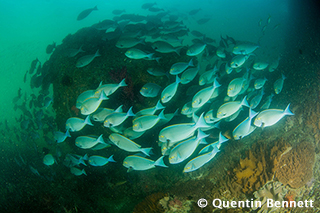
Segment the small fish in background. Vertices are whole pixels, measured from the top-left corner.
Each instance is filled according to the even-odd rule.
[[[87,175],[84,169],[82,169],[82,170],[75,167],[71,167],[70,170],[70,172],[76,176],[81,176],[83,174],[87,176]]]
[[[81,52],[85,52],[86,51],[82,50],[82,46],[84,45],[81,45],[79,49],[70,48],[65,50],[64,49],[63,55],[67,57],[73,57],[77,55],[77,54]]]
[[[198,13],[198,12],[202,10],[201,8],[197,8],[199,9],[194,9],[190,11],[189,10],[189,15],[194,15]]]
[[[152,59],[152,55],[153,57],[154,53],[147,53],[139,49],[134,48],[130,48],[132,49],[127,50],[125,54],[128,58],[133,59]]]
[[[72,132],[79,131],[87,124],[93,126],[93,125],[90,120],[90,116],[88,116],[84,119],[86,120],[80,118],[74,117],[69,118],[66,122],[66,128],[68,131],[68,129]]]
[[[135,170],[140,171],[142,171],[150,169],[155,168],[155,166],[165,167],[169,167],[165,165],[163,159],[164,156],[162,156],[155,161],[142,157],[138,155],[129,155],[124,159],[123,164],[124,167],[128,168],[128,172]]]
[[[76,67],[80,68],[86,66],[92,62],[95,57],[101,56],[99,52],[99,49],[98,49],[95,54],[86,55],[78,59],[76,63]]]
[[[78,21],[82,20],[88,16],[92,11],[97,10],[98,10],[97,6],[93,7],[95,8],[90,8],[83,11],[78,15],[77,19]]]
[[[161,86],[158,85],[153,83],[147,83],[141,88],[140,93],[140,94],[144,96],[145,97],[154,97],[158,96],[159,92],[160,92]]]
[[[46,48],[46,52],[47,54],[51,54],[55,49],[56,48],[56,44],[54,41],[53,43],[48,45]]]
[[[103,166],[109,163],[110,162],[117,162],[113,159],[113,155],[112,155],[108,158],[107,158],[100,156],[94,155],[89,157],[88,161],[91,166]]]
[[[55,131],[54,134],[54,138],[57,143],[61,143],[64,142],[67,137],[71,137],[70,132],[69,134],[69,129],[65,132],[67,133],[64,133],[60,131]]]
[[[281,78],[277,79],[274,83],[274,88],[275,94],[279,94],[281,92],[283,87],[284,81],[286,78],[286,76],[282,74],[280,75],[282,75]]]
[[[29,74],[32,75],[33,74],[38,63],[39,62],[40,62],[38,58],[37,58],[31,62],[31,65],[29,70]]]
[[[141,6],[141,8],[146,10],[154,6],[154,5],[158,5],[157,4],[156,2],[152,3],[146,3]]]
[[[116,9],[112,11],[112,14],[116,15],[120,15],[120,14],[125,12],[124,8],[123,10],[117,9]]]
[[[43,159],[43,163],[48,166],[50,166],[54,164],[55,162],[55,160],[53,156],[51,155],[53,154],[49,154],[45,155]]]

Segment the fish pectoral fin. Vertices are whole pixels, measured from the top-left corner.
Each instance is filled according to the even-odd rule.
[[[127,171],[128,173],[133,171],[134,169],[131,167],[129,167]]]

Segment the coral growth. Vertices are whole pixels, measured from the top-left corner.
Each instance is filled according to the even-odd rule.
[[[277,166],[275,176],[278,180],[284,184],[288,184],[291,188],[299,188],[303,186],[308,183],[311,179],[313,174],[313,167],[315,159],[315,149],[313,144],[309,142],[301,142],[285,154],[281,156],[280,162]]]
[[[261,141],[254,144],[247,154],[245,159],[241,159],[238,167],[234,169],[236,180],[237,183],[242,185],[242,191],[245,193],[249,193],[259,189],[262,186],[268,181],[272,180],[275,169],[279,161],[281,154],[285,152],[290,146],[284,140],[280,140],[267,145]],[[274,144],[271,149],[268,146]]]
[[[163,208],[165,213],[184,213],[191,212],[191,208],[192,204],[191,201],[182,199],[174,196],[173,197],[169,196],[166,196],[160,200],[159,203]]]
[[[256,197],[255,201],[260,201],[261,203],[261,207],[258,213],[263,212],[263,213],[268,212],[280,212],[283,210],[280,208],[276,207],[268,208],[267,203],[267,199],[272,199],[274,203],[276,201],[280,201],[280,202],[284,201],[284,197],[288,191],[285,187],[281,182],[276,182],[272,181],[267,183],[257,191],[255,192],[254,193],[255,199]],[[255,210],[259,207],[254,205],[253,210]]]
[[[133,211],[133,213],[160,213],[164,211],[164,209],[159,202],[165,195],[164,193],[158,192],[160,193],[155,193],[148,196],[142,201],[136,205]]]

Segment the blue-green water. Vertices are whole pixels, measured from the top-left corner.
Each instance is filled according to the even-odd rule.
[[[144,212],[178,212],[173,204],[177,196],[184,202],[190,201],[192,207],[184,209],[180,206],[180,212],[198,212],[196,201],[204,193],[223,186],[216,183],[212,184],[213,180],[223,180],[226,174],[231,175],[240,157],[260,135],[271,140],[283,135],[286,139],[300,131],[299,125],[313,123],[301,111],[300,98],[304,96],[305,102],[319,100],[315,92],[312,97],[305,96],[305,91],[312,91],[309,82],[317,82],[319,39],[313,36],[318,32],[316,16],[312,16],[315,4],[308,3],[302,4],[295,1],[209,1],[158,1],[153,7],[162,11],[154,12],[141,8],[142,4],[154,2],[140,1],[1,1],[0,5],[3,10],[0,16],[0,49],[1,67],[0,108],[2,117],[0,121],[1,155],[1,212],[130,212]],[[268,78],[265,88],[266,96],[273,93],[273,83],[280,78],[282,73],[287,77],[282,92],[274,97],[271,108],[284,110],[288,103],[292,104],[290,108],[295,114],[294,118],[284,118],[274,125],[263,130],[259,128],[240,141],[231,140],[223,144],[220,153],[204,167],[190,173],[182,173],[186,163],[197,156],[196,152],[179,165],[171,165],[166,155],[163,160],[169,168],[156,168],[151,170],[127,172],[127,168],[122,165],[124,160],[130,153],[120,149],[113,144],[107,149],[96,151],[79,149],[74,143],[77,136],[94,134],[98,135],[103,134],[105,142],[112,132],[95,121],[93,127],[85,127],[82,131],[70,133],[72,137],[61,143],[54,142],[54,131],[65,131],[65,121],[72,116],[85,118],[74,106],[77,95],[89,89],[96,89],[100,81],[107,83],[119,83],[121,79],[114,70],[124,73],[125,77],[131,76],[129,89],[120,88],[109,101],[103,101],[102,106],[114,109],[123,103],[125,113],[131,105],[134,112],[154,105],[161,97],[147,99],[140,96],[139,88],[150,80],[165,87],[174,81],[174,76],[154,78],[141,71],[149,66],[157,66],[156,61],[130,60],[124,56],[127,49],[116,49],[115,44],[117,39],[105,42],[92,40],[93,36],[102,37],[103,31],[98,33],[90,28],[77,31],[107,19],[113,19],[116,15],[111,13],[116,9],[126,10],[121,14],[136,14],[144,16],[146,21],[151,15],[165,13],[158,26],[159,33],[167,33],[164,23],[171,17],[176,17],[189,31],[188,35],[180,36],[183,41],[181,57],[174,53],[155,53],[162,57],[159,64],[167,70],[175,62],[189,61],[191,57],[185,55],[195,36],[190,32],[195,30],[216,41],[206,47],[205,53],[216,52],[209,49],[221,46],[220,40],[229,36],[236,41],[228,40],[230,47],[226,48],[227,58],[197,56],[193,59],[203,66],[195,81],[178,87],[177,97],[171,103],[165,104],[168,113],[173,113],[176,108],[182,108],[201,87],[196,87],[199,76],[207,70],[204,66],[218,65],[217,81],[222,84],[219,96],[196,113],[197,116],[212,109],[217,110],[225,101],[232,101],[227,95],[228,84],[232,79],[244,76],[244,69],[238,73],[226,74],[224,69],[225,63],[230,63],[233,58],[232,47],[242,42],[249,42],[260,45],[245,65],[256,78]],[[52,62],[50,70],[55,72],[46,96],[54,99],[54,104],[46,108],[39,97],[40,88],[29,88],[32,75],[27,74],[26,84],[23,78],[31,63],[37,57],[42,65],[47,61]],[[82,165],[78,168],[85,169],[87,175],[76,176],[69,171],[68,154],[114,156],[116,163],[110,163],[102,167],[92,167],[86,159],[87,168]],[[161,155],[161,149],[156,144],[160,130],[170,125],[194,121],[179,113],[171,123],[154,127],[144,136],[133,141],[145,147],[152,147],[154,154],[150,158],[156,161]],[[85,54],[69,59],[62,58],[63,52],[69,48],[78,48],[82,45],[86,52],[93,55],[98,47],[102,56],[83,68],[75,68],[76,61]],[[215,141],[221,129],[226,137],[232,138],[232,130],[249,115],[246,107],[234,122],[221,121],[219,130],[204,130],[209,136],[208,143]],[[273,72],[256,71],[252,68],[254,61],[263,60],[270,64],[281,57],[278,68]],[[147,44],[138,46],[150,52],[152,43],[161,37],[151,38],[152,32],[143,31]],[[79,12],[97,5],[98,10],[92,12],[82,20],[76,21]],[[50,152],[54,158],[54,164],[50,166],[43,164],[43,157]],[[309,132],[304,129],[306,135],[313,134],[315,147],[317,144],[316,123]],[[56,41],[57,49],[51,54],[46,54],[46,47]],[[160,199],[167,197],[166,193],[170,194],[168,206],[158,207]],[[241,194],[233,194],[233,199],[251,198],[253,193]],[[252,82],[249,88],[237,101],[250,94],[249,90],[254,90]],[[214,168],[219,176],[208,175],[208,170]],[[29,106],[30,100],[37,100],[39,106]],[[16,103],[12,101],[18,95],[19,87],[22,95]],[[150,196],[145,204],[137,206],[146,196]],[[70,34],[78,35],[68,40],[62,41]],[[200,190],[199,184],[207,186],[208,190]],[[125,127],[133,123],[130,117]],[[196,9],[202,9],[194,14],[189,13]],[[205,24],[198,21],[202,19],[208,19]],[[30,118],[22,108],[31,113]],[[313,179],[320,180],[316,174]],[[184,184],[183,190],[177,189]],[[205,145],[198,145],[199,150]],[[256,112],[263,111],[257,107]],[[222,193],[221,198],[227,199]],[[130,23],[137,26],[137,22]],[[232,149],[237,146],[239,150]],[[290,143],[295,144],[298,140]]]

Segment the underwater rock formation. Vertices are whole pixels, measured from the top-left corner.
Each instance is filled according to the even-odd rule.
[[[159,204],[159,202],[165,195],[164,193],[158,192],[159,193],[155,193],[148,196],[142,201],[136,205],[133,211],[133,213],[159,213],[164,212],[164,208]]]
[[[300,143],[288,152],[282,155],[279,164],[278,164],[275,172],[275,176],[278,180],[284,184],[288,184],[291,188],[298,188],[302,187],[311,180],[313,173],[313,167],[315,159],[315,149],[314,144],[310,142],[305,141]]]
[[[272,181],[267,183],[257,191],[255,192],[254,193],[255,199],[256,197],[255,201],[261,201],[261,207],[258,212],[259,213],[264,212],[262,213],[271,212],[281,212],[283,209],[276,207],[268,208],[267,205],[267,199],[272,199],[274,203],[276,201],[280,201],[280,202],[284,201],[284,197],[288,191],[282,183],[277,181]],[[256,206],[252,208],[255,210],[259,207]]]
[[[242,191],[245,193],[249,193],[259,189],[262,186],[268,181],[272,180],[276,166],[277,166],[281,155],[283,153],[290,147],[288,143],[281,139],[267,145],[267,144],[262,141],[259,141],[253,144],[252,148],[248,151],[245,159],[240,159],[239,166],[234,169],[235,177],[237,183],[242,185]]]
[[[183,213],[192,212],[191,209],[192,204],[191,201],[187,200],[184,200],[177,197],[167,196],[166,196],[160,200],[159,203],[163,208],[165,213]]]

